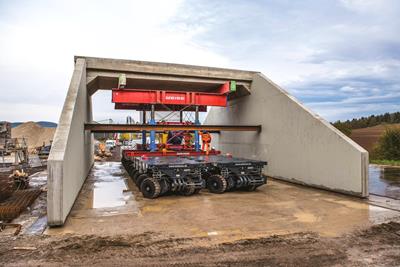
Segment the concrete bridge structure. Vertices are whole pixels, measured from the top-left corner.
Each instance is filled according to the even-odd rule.
[[[89,129],[85,128],[85,124],[92,122],[92,103],[91,96],[98,90],[109,90],[118,86],[118,76],[125,73],[127,80],[127,87],[149,89],[160,89],[202,91],[209,91],[231,80],[236,81],[237,90],[229,96],[228,108],[211,108],[205,122],[208,125],[261,125],[261,132],[234,132],[222,131],[214,136],[213,145],[225,152],[233,153],[235,156],[265,160],[270,163],[265,170],[266,175],[293,182],[362,197],[368,197],[368,152],[337,130],[329,123],[312,112],[281,88],[259,72],[186,65],[76,56],[75,60],[74,71],[62,111],[48,162],[48,225],[53,226],[63,225],[93,164],[93,135]]]

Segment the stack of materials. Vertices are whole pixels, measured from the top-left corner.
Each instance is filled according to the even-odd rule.
[[[14,182],[13,178],[9,177],[0,177],[0,201],[2,201],[10,197],[12,194],[14,190]]]
[[[34,122],[26,122],[16,127],[11,129],[12,138],[23,138],[27,141],[27,145],[29,149],[33,149],[37,147],[43,146],[43,144],[48,145],[53,138],[56,128],[45,128],[41,126]]]
[[[24,211],[27,207],[31,205],[36,198],[40,195],[42,191],[38,189],[27,189],[23,190],[19,190],[15,191],[13,195],[3,202],[0,203],[0,221],[10,221],[19,216],[20,213]]]

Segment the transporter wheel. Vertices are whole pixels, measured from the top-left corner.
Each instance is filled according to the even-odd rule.
[[[139,176],[143,174],[143,173],[140,172],[136,170],[135,171],[132,177],[132,178],[135,183],[136,184],[137,184],[137,180]]]
[[[149,178],[147,174],[139,174],[141,175],[137,176],[136,181],[135,181],[138,188],[141,189],[141,185],[143,181],[147,178]]]
[[[128,161],[123,157],[122,156],[121,161],[122,165],[126,168]]]
[[[248,186],[244,188],[245,190],[250,192],[251,191],[255,191],[257,187],[257,185],[251,185],[249,186]]]
[[[145,178],[141,184],[141,185],[140,189],[144,197],[147,198],[153,199],[158,197],[161,191],[161,187],[159,183],[156,179],[152,178]]]
[[[224,193],[227,188],[227,182],[223,176],[219,175],[211,175],[207,180],[207,186],[210,192],[215,193],[220,193],[218,194]]]
[[[132,180],[136,183],[136,179],[138,177],[136,176],[137,170],[135,169],[134,168],[131,172],[130,176]]]
[[[203,179],[208,179],[211,175],[211,173],[209,172],[203,172],[202,171],[201,176]]]
[[[185,196],[189,196],[194,194],[196,190],[194,185],[190,185],[192,186],[187,186],[183,189],[180,192],[180,194]],[[187,177],[187,183],[193,183],[193,179],[191,177]]]
[[[126,166],[128,167],[127,170],[128,173],[132,178],[135,172],[136,171],[132,165],[133,164]]]
[[[160,195],[164,195],[165,194],[170,190],[170,186],[167,180],[164,178],[165,179],[161,179],[160,183],[159,181],[161,189],[160,191]]]
[[[236,186],[236,184],[235,177],[233,175],[229,175],[226,179],[227,183],[227,186],[226,191],[233,191]]]

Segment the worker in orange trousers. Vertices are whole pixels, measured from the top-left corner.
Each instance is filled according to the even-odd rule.
[[[202,142],[202,150],[207,152],[207,155],[210,149],[210,147],[211,139],[212,139],[210,133],[206,131],[202,131],[204,132],[201,132]]]

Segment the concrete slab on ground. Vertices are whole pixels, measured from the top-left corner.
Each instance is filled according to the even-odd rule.
[[[96,162],[78,197],[66,222],[63,227],[47,229],[45,233],[51,235],[60,235],[69,233],[80,234],[113,235],[138,234],[148,232],[166,236],[173,236],[178,238],[212,236],[215,240],[224,242],[247,238],[257,238],[271,235],[311,231],[316,232],[324,236],[338,236],[356,229],[387,221],[400,219],[400,212],[393,210],[372,205],[361,199],[274,180],[269,181],[267,185],[260,187],[256,192],[232,192],[219,195],[210,193],[204,190],[199,194],[191,197],[173,196],[167,196],[152,200],[143,198],[141,194],[128,176],[119,162]]]

